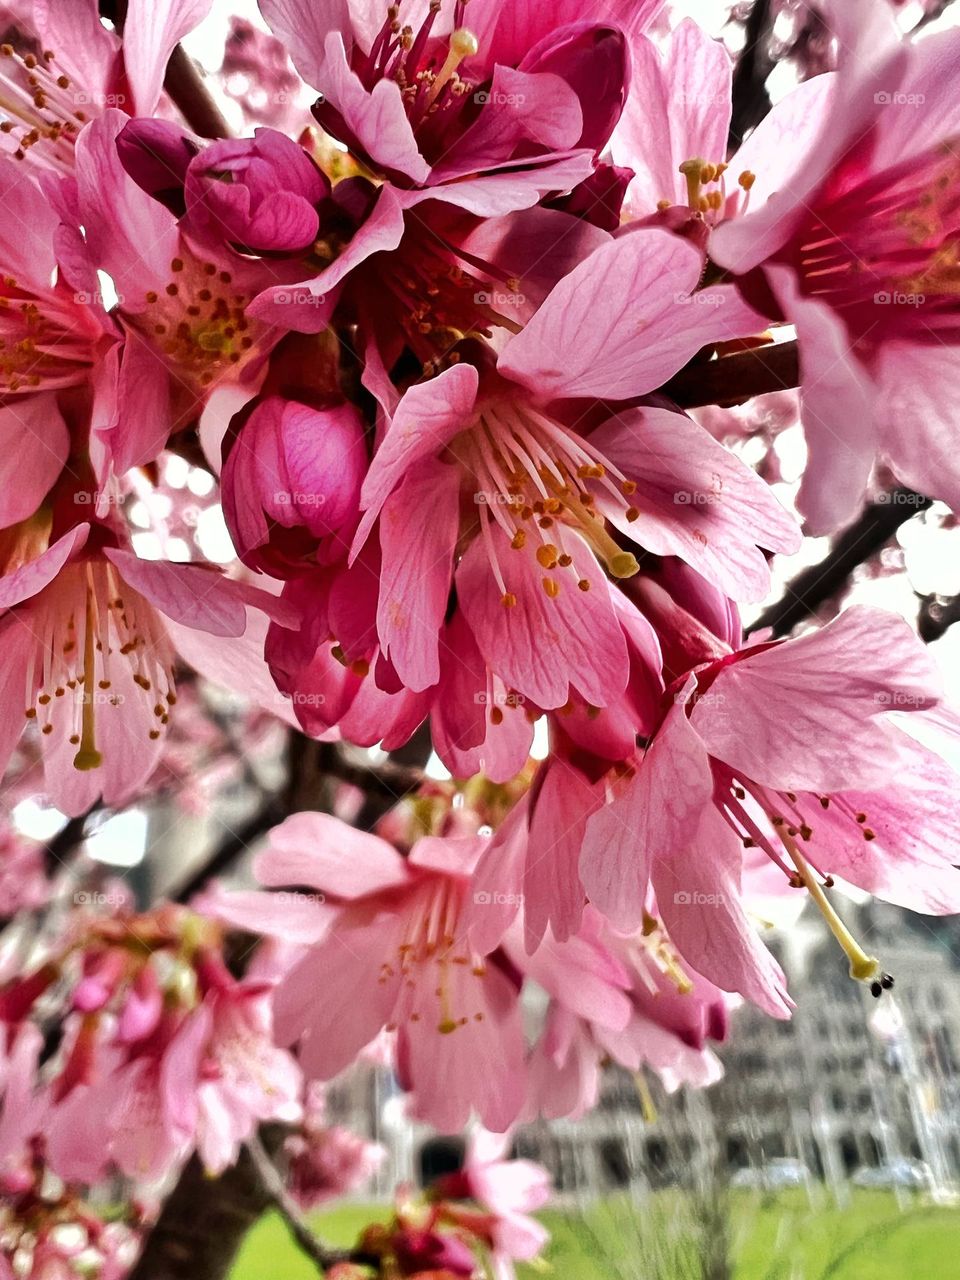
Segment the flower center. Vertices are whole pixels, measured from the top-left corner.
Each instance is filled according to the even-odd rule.
[[[211,263],[184,256],[171,260],[171,278],[161,293],[151,289],[146,295],[146,308],[130,319],[164,355],[172,367],[181,377],[186,376],[203,390],[246,362],[255,353],[255,339],[250,332],[251,324],[244,311],[250,296],[235,289],[231,273]]]
[[[14,159],[22,160],[41,142],[50,144],[41,148],[37,157],[43,164],[71,173],[73,165],[73,141],[88,116],[77,104],[90,102],[93,96],[77,91],[66,74],[58,72],[55,55],[50,49],[32,53],[26,46],[23,52],[9,42],[0,45],[0,135],[7,135]]]
[[[436,1029],[442,1035],[451,1034],[471,1021],[483,1021],[484,1015],[477,984],[486,974],[486,962],[467,948],[458,931],[463,889],[449,880],[426,889],[418,908],[412,913],[396,953],[396,960],[383,963],[379,983],[384,984],[399,973],[401,981],[401,993],[397,1008],[397,1019],[416,1023],[434,1018]]]
[[[407,114],[416,130],[428,119],[456,109],[473,86],[458,75],[459,64],[478,53],[478,43],[474,34],[462,25],[466,5],[465,0],[456,0],[454,8],[454,30],[445,43],[432,36],[432,29],[442,6],[441,0],[431,0],[427,13],[418,31],[400,22],[400,3],[389,6],[386,19],[358,73],[368,91],[381,79],[393,79],[400,88]]]
[[[476,485],[474,496],[480,529],[503,604],[511,608],[517,599],[506,587],[492,534],[492,524],[497,524],[509,538],[512,549],[522,551],[530,538],[536,541],[535,557],[543,570],[542,588],[551,600],[560,596],[561,574],[568,573],[579,590],[588,591],[591,585],[588,578],[580,578],[563,534],[570,528],[581,534],[614,578],[627,578],[638,572],[639,566],[634,556],[620,547],[610,535],[597,509],[594,487],[632,523],[640,513],[628,500],[637,487],[585,440],[533,408],[503,401],[486,406],[473,426],[454,441],[450,452],[469,470]]]
[[[5,275],[0,278],[0,394],[27,393],[40,388],[52,390],[77,384],[87,377],[94,358],[93,346],[100,333],[94,314],[81,305],[86,302],[96,303],[98,299],[79,294],[71,300],[65,295],[52,291],[39,297],[28,287],[21,286],[13,276]]]
[[[843,171],[817,207],[817,214],[800,233],[796,268],[806,292],[840,310],[852,329],[876,337],[888,327],[909,322],[913,340],[941,341],[944,326],[957,327],[960,291],[960,164],[948,143],[857,183],[858,157],[851,158],[853,174]],[[916,308],[922,308],[923,324],[915,323]]]
[[[59,728],[77,749],[73,764],[80,771],[97,768],[104,760],[97,741],[97,712],[104,707],[112,714],[130,715],[131,709],[124,706],[129,694],[115,691],[112,676],[116,662],[121,658],[130,670],[140,706],[140,718],[150,722],[149,739],[157,740],[169,721],[169,710],[175,703],[172,648],[154,608],[129,588],[122,597],[117,572],[107,560],[91,560],[66,566],[55,581],[30,604],[30,622],[39,640],[32,653],[26,676],[25,718],[38,723],[42,734],[49,736]],[[61,702],[70,709],[61,713]]]

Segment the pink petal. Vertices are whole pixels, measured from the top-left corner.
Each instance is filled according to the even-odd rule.
[[[960,872],[954,864],[960,835],[960,816],[956,803],[957,775],[941,758],[911,740],[905,743],[902,763],[895,779],[877,791],[851,791],[838,794],[825,811],[816,811],[811,839],[804,847],[813,862],[826,873],[834,874],[875,896],[917,912],[940,915],[960,912]],[[865,823],[857,823],[855,814],[867,814]],[[872,832],[876,839],[865,840],[864,830]]]
[[[212,0],[128,0],[123,36],[123,57],[128,79],[133,91],[133,102],[130,114],[151,115],[156,109],[168,60],[176,44],[206,17],[212,6]]]
[[[386,500],[380,514],[380,536],[382,567],[377,619],[381,648],[389,657],[404,685],[419,692],[436,684],[440,675],[439,636],[448,605],[460,519],[460,474],[458,468],[439,461],[424,460]]]
[[[35,596],[48,585],[53,582],[60,571],[86,543],[90,528],[88,523],[75,526],[34,559],[0,578],[0,609],[11,608]]]
[[[477,370],[471,365],[457,363],[436,377],[412,386],[401,399],[382,443],[374,456],[362,488],[361,501],[365,513],[354,540],[352,560],[365,542],[382,506],[414,464],[438,453],[471,419],[479,381]]]
[[[800,528],[754,471],[687,417],[663,409],[645,408],[623,411],[596,430],[589,440],[637,485],[637,519],[629,523],[615,504],[604,505],[602,491],[596,491],[606,515],[630,538],[656,555],[677,555],[731,597],[741,600],[761,600],[769,589],[768,561],[759,548],[787,553],[797,552],[801,541]]]
[[[807,530],[813,534],[827,533],[853,516],[861,504],[877,447],[875,419],[877,395],[875,386],[853,352],[843,322],[829,307],[815,299],[802,297],[790,268],[771,265],[766,272],[788,318],[797,325],[800,356],[801,390],[801,417],[810,453],[797,504],[807,519]]]
[[[542,765],[531,799],[531,814],[523,880],[523,900],[526,950],[532,954],[541,943],[548,926],[557,942],[562,944],[579,929],[585,901],[585,895],[578,868],[585,827],[592,812],[602,804],[602,792],[590,785],[580,771],[557,756]]]
[[[497,365],[500,371],[545,398],[582,396],[626,400],[659,386],[704,345],[711,307],[677,306],[697,286],[702,268],[700,253],[687,241],[659,228],[643,228],[601,247],[559,283],[523,330],[508,343]],[[582,324],[583,315],[590,315],[590,325]]]
[[[79,207],[90,256],[112,279],[128,313],[143,309],[146,291],[166,285],[172,258],[176,255],[179,239],[177,224],[172,214],[138,187],[128,176],[120,163],[115,140],[130,118],[123,113],[111,108],[81,131],[76,144],[76,161]]]
[[[456,575],[458,599],[488,665],[499,674],[505,684],[545,710],[564,706],[573,687],[592,705],[604,707],[623,692],[630,672],[626,645],[603,572],[582,540],[573,532],[565,537],[564,550],[573,557],[572,567],[559,573],[559,593],[552,599],[542,587],[543,572],[531,546],[516,551],[499,525],[491,525],[491,537],[508,592],[515,596],[516,604],[509,608],[502,603],[502,594],[491,570],[482,538],[475,539],[461,562]],[[590,581],[590,590],[578,590],[577,579]]]
[[[591,903],[619,930],[630,933],[641,924],[647,902],[653,857],[672,848],[671,842],[689,842],[699,823],[701,814],[712,802],[713,785],[706,752],[696,735],[669,730],[673,720],[684,712],[672,710],[635,775],[616,799],[599,809],[587,822],[580,863],[580,875]]]
[[[70,444],[68,431],[54,393],[41,393],[18,400],[0,408],[0,528],[5,528],[29,517],[37,511],[67,460]]]
[[[355,829],[333,816],[317,812],[304,812],[293,815],[271,831],[268,849],[256,858],[254,868],[260,884],[277,887],[304,885],[318,889],[334,897],[347,900],[408,884],[410,879],[405,862],[391,845],[378,837]]]
[[[939,698],[942,684],[934,660],[903,618],[867,606],[853,606],[823,628],[756,652],[723,666],[710,688],[711,696],[697,701],[690,718],[710,754],[727,762],[740,776],[782,789],[823,792],[881,786],[897,770],[897,742],[882,714],[891,711],[919,711]]]

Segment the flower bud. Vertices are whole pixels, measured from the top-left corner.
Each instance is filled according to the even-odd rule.
[[[132,119],[117,137],[116,145],[120,161],[129,176],[146,192],[180,218],[185,212],[184,185],[189,165],[200,149],[196,142],[183,134],[183,130],[167,120],[145,119]]]
[[[256,405],[237,434],[223,469],[223,500],[225,517],[239,555],[248,565],[287,578],[318,557],[326,562],[346,553],[358,516],[359,493],[368,463],[363,425],[358,411],[347,402],[319,409],[278,396],[269,396]]]
[[[411,1275],[424,1271],[446,1272],[456,1276],[472,1276],[475,1272],[477,1263],[472,1251],[459,1239],[428,1230],[406,1228],[396,1233],[393,1242],[394,1251],[403,1274]]]
[[[314,242],[320,229],[316,205],[329,194],[329,183],[309,155],[295,142],[274,130],[259,128],[252,139],[220,140],[203,149],[190,164],[185,177],[185,203],[191,230],[208,241],[224,242],[255,253],[289,253],[304,250]]]

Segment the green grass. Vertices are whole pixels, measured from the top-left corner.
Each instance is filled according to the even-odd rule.
[[[822,1207],[812,1208],[803,1192],[787,1192],[772,1198],[742,1191],[731,1196],[729,1228],[735,1280],[922,1280],[956,1280],[960,1273],[960,1208],[935,1207],[916,1200],[901,1214],[891,1193],[858,1190],[848,1210],[839,1212],[821,1191]],[[553,1210],[543,1216],[554,1235],[545,1257],[548,1267],[518,1268],[522,1280],[689,1280],[699,1280],[698,1250],[691,1224],[689,1201],[679,1193],[663,1192],[637,1204],[617,1198],[579,1213]],[[315,1280],[316,1271],[291,1243],[281,1220],[268,1215],[250,1232],[230,1280]],[[350,1245],[364,1224],[388,1216],[384,1206],[349,1205],[316,1216],[315,1225],[320,1237],[336,1245]]]

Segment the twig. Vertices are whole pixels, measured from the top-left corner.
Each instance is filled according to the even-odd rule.
[[[303,1217],[293,1198],[286,1189],[280,1174],[256,1132],[247,1141],[247,1147],[255,1170],[264,1192],[283,1220],[292,1238],[303,1253],[315,1263],[319,1271],[325,1272],[338,1263],[348,1262],[377,1268],[379,1260],[376,1256],[357,1251],[331,1249],[319,1240]]]
[[[745,23],[745,43],[734,72],[732,87],[732,112],[728,143],[731,149],[739,147],[746,133],[758,124],[770,110],[771,102],[766,87],[767,79],[775,64],[768,51],[768,43],[772,21],[770,0],[755,0]]]
[[[784,636],[843,588],[854,570],[882,548],[893,536],[898,528],[915,514],[931,505],[930,499],[905,488],[895,488],[880,502],[869,504],[858,519],[835,539],[828,554],[822,561],[798,574],[787,587],[782,598],[760,616],[749,630],[754,631],[769,627],[775,636]]]
[[[742,403],[754,396],[796,387],[799,383],[799,368],[797,342],[793,340],[749,349],[708,361],[690,363],[661,388],[663,393],[684,409],[709,405],[727,406]]]
[[[206,86],[196,65],[179,43],[174,49],[167,66],[164,82],[165,89],[195,133],[204,138],[216,139],[230,137],[232,131]]]

